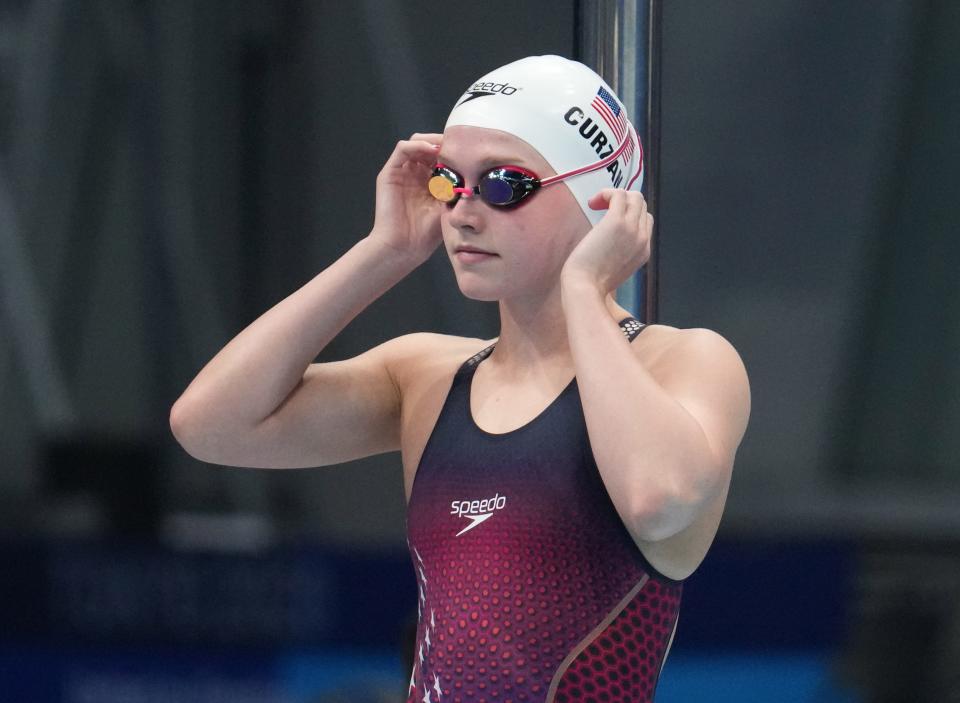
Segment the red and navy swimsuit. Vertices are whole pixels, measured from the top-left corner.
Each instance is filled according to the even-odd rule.
[[[625,528],[608,495],[593,458],[575,378],[539,416],[516,430],[496,435],[484,431],[474,422],[470,409],[470,388],[475,369],[493,351],[493,344],[466,361],[456,373],[444,405],[421,458],[407,510],[408,541],[418,586],[419,621],[414,664],[408,691],[408,703],[585,702],[632,703],[651,701],[678,616],[683,582],[664,577],[647,562]],[[645,328],[631,316],[619,324],[630,342]]]

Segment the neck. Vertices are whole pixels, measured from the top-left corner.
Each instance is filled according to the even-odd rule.
[[[500,321],[500,335],[490,359],[507,374],[525,375],[528,371],[544,367],[572,369],[573,365],[567,333],[567,325],[561,302],[559,283],[554,289],[539,297],[503,299],[499,301]],[[616,303],[613,294],[608,294],[605,301],[610,317],[618,321],[632,314]]]

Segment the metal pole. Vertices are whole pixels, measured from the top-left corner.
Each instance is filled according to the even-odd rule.
[[[658,227],[660,87],[660,0],[580,0],[576,8],[576,58],[599,73],[621,99],[642,141],[644,150],[645,168],[643,191],[650,211],[655,218],[651,255],[646,265],[616,291],[618,303],[633,311],[639,311],[643,323],[655,323],[658,318]]]
[[[647,111],[646,128],[644,134],[644,147],[646,151],[646,163],[645,194],[649,210],[654,216],[650,258],[644,268],[646,272],[645,278],[644,321],[651,324],[656,323],[659,319],[659,222],[660,218],[659,197],[660,183],[659,179],[661,116],[660,103],[661,85],[662,7],[661,0],[646,0],[648,16],[647,23]]]

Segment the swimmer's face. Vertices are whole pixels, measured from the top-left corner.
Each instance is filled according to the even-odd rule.
[[[513,207],[501,208],[487,204],[479,197],[461,197],[452,205],[442,205],[441,223],[445,248],[451,260],[460,289],[467,297],[478,300],[497,300],[554,287],[567,256],[590,228],[589,222],[568,188],[561,182],[541,188]],[[445,131],[437,160],[459,173],[469,188],[475,186],[480,175],[492,167],[505,165],[522,166],[543,179],[556,173],[535,149],[519,138],[502,131],[468,126],[453,126]],[[468,261],[455,253],[459,246],[469,246],[496,254],[476,261]]]

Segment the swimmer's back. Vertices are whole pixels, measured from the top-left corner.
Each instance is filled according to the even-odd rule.
[[[297,386],[276,409],[253,428],[238,429],[217,426],[214,412],[202,408],[202,399],[174,408],[171,421],[182,444],[196,457],[213,463],[261,468],[294,468],[332,465],[392,451],[412,451],[402,435],[418,436],[422,423],[404,408],[425,409],[434,404],[442,405],[445,388],[436,399],[438,385],[446,375],[448,385],[461,361],[491,343],[482,340],[420,331],[391,339],[346,360],[310,364]],[[205,422],[194,419],[206,416]]]

